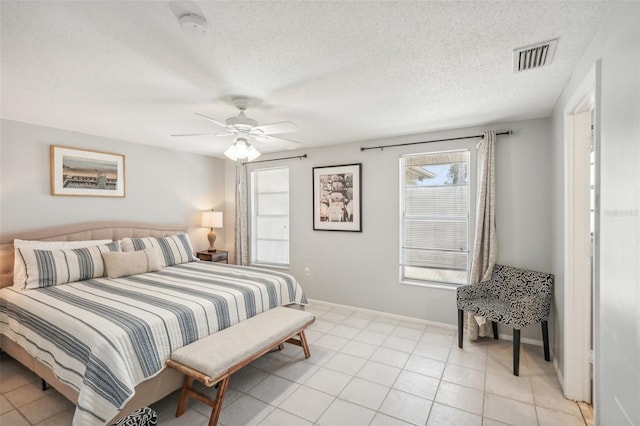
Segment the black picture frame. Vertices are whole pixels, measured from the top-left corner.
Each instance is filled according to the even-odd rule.
[[[362,163],[317,167],[313,167],[313,230],[330,231],[362,232]]]

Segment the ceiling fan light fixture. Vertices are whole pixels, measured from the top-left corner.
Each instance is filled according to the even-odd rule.
[[[242,137],[237,137],[234,142],[223,154],[234,161],[246,159],[249,161],[251,161],[259,157],[261,154],[258,150],[249,143],[247,139]]]
[[[299,147],[299,142],[293,141],[278,137],[272,135],[276,134],[294,132],[301,129],[294,123],[289,121],[285,121],[266,124],[258,126],[257,121],[247,116],[245,112],[248,107],[256,103],[258,99],[241,96],[237,96],[232,98],[233,103],[239,111],[237,116],[228,118],[223,122],[204,114],[195,112],[195,114],[212,122],[216,125],[224,130],[224,132],[218,133],[208,133],[214,136],[234,136],[233,144],[223,152],[227,157],[234,161],[248,158],[250,161],[260,156],[260,152],[249,143],[249,141],[271,145],[284,149],[295,149]],[[171,136],[202,136],[205,134],[199,133],[191,133],[187,134],[176,134]]]
[[[224,151],[224,155],[233,161],[237,161],[238,159],[235,152],[235,146],[233,145],[231,145],[228,149]]]
[[[243,138],[237,138],[234,144],[236,156],[240,159],[243,159],[248,157],[248,152],[249,144],[247,140]]]
[[[252,161],[259,157],[261,154],[253,145],[249,145],[248,152],[247,160],[250,161]]]

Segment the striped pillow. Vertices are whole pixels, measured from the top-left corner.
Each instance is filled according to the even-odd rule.
[[[147,248],[156,247],[160,248],[162,265],[164,267],[198,260],[194,254],[188,233],[183,233],[177,235],[159,238],[155,237],[137,238],[124,238],[121,242],[123,252],[128,252],[142,250]]]
[[[25,264],[27,277],[24,289],[40,288],[105,276],[106,270],[102,253],[112,251],[120,251],[120,242],[112,242],[112,243],[83,248],[53,250],[17,249]]]
[[[22,249],[54,250],[80,248],[94,246],[111,243],[112,239],[104,240],[63,241],[44,241],[26,240],[14,239],[14,246],[15,250]],[[27,279],[25,265],[21,256],[17,255],[14,258],[14,265],[13,276],[14,286],[22,288],[25,284]]]

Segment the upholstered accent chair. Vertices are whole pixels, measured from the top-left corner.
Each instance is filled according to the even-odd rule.
[[[458,347],[463,348],[463,334],[464,312],[468,311],[492,321],[494,339],[498,339],[498,323],[513,327],[513,374],[519,376],[520,333],[521,329],[541,322],[545,360],[550,362],[548,330],[548,322],[553,295],[553,275],[546,273],[538,272],[496,264],[493,270],[492,278],[488,281],[470,285],[457,287],[458,328]]]

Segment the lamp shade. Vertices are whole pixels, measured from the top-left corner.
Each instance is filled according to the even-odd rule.
[[[202,216],[201,225],[202,227],[213,228],[223,228],[223,212],[219,211],[215,211],[211,210],[213,211],[208,211],[202,212]]]

